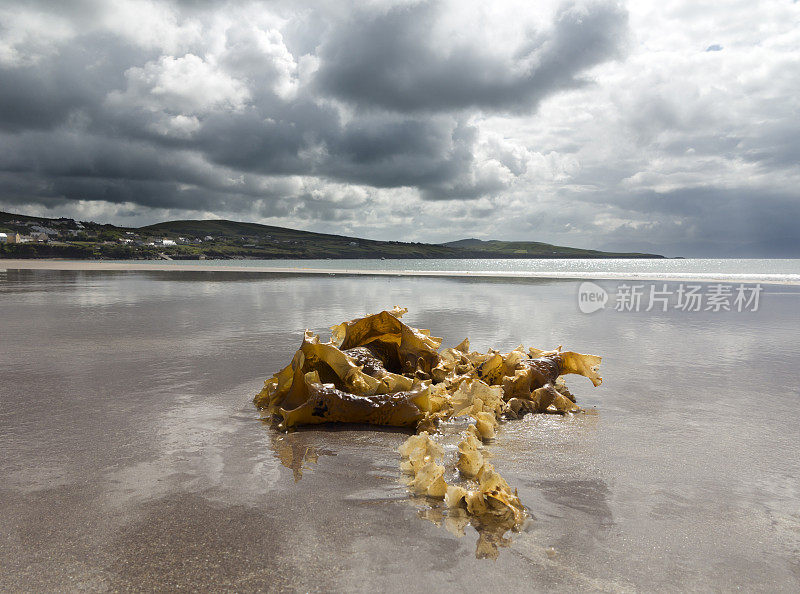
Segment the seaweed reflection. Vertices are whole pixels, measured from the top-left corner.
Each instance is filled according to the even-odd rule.
[[[308,470],[311,464],[317,464],[320,456],[335,456],[336,452],[315,446],[311,444],[309,435],[302,432],[283,434],[271,430],[271,445],[276,457],[283,466],[292,470],[295,483],[301,480],[304,470]]]
[[[466,528],[470,526],[478,533],[475,555],[477,559],[487,559],[496,560],[499,556],[501,547],[508,547],[512,541],[511,534],[519,531],[520,527],[513,519],[484,516],[471,516],[466,510],[458,508],[447,509],[443,506],[432,502],[428,497],[410,497],[409,502],[416,506],[424,505],[418,512],[418,516],[440,527],[443,526],[450,533],[459,538],[466,536]]]

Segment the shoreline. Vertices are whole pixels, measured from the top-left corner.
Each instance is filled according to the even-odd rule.
[[[685,273],[623,272],[506,271],[440,271],[418,270],[381,270],[308,268],[269,266],[235,266],[227,265],[168,263],[144,260],[119,262],[111,261],[30,259],[0,260],[0,269],[26,270],[81,271],[162,271],[185,272],[226,272],[272,274],[369,276],[400,276],[458,278],[499,278],[579,280],[694,282],[727,283],[754,283],[776,285],[800,285],[800,275],[772,274]]]

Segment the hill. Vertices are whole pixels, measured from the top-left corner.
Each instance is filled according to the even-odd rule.
[[[440,245],[370,240],[347,236],[312,232],[259,224],[226,220],[181,220],[160,223],[139,228],[138,232],[156,235],[186,237],[195,237],[205,242],[224,243],[259,252],[252,257],[275,258],[444,258],[463,257],[458,249]]]
[[[643,253],[624,253],[574,248],[539,242],[483,240],[473,238],[444,243],[444,246],[493,254],[498,254],[492,257],[543,258],[628,258],[657,258],[662,256]]]
[[[0,257],[42,257],[144,259],[167,257],[175,259],[229,258],[285,259],[398,258],[615,258],[619,257],[661,258],[651,254],[601,252],[534,242],[509,242],[469,239],[441,244],[432,244],[371,240],[341,235],[312,232],[254,223],[225,220],[182,220],[163,222],[138,228],[117,226],[65,218],[55,219],[0,212],[0,231],[29,236],[34,233],[40,240],[19,244],[0,246]]]

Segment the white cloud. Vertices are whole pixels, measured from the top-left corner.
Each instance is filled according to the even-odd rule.
[[[30,65],[57,51],[59,44],[74,36],[74,28],[69,20],[58,15],[49,15],[45,16],[38,12],[21,6],[8,5],[4,6],[0,5],[0,65],[14,67]]]
[[[183,53],[195,43],[202,43],[202,24],[197,19],[182,17],[179,12],[171,3],[152,0],[116,0],[107,3],[101,0],[98,4],[96,27],[120,36],[142,47],[159,50],[168,54]]]
[[[222,64],[237,75],[246,79],[256,88],[260,87],[285,99],[291,99],[297,89],[298,77],[298,66],[293,56],[284,43],[281,32],[275,27],[262,28],[252,24],[239,23],[230,25],[226,31],[226,43],[218,58]]]
[[[187,54],[181,57],[163,56],[159,60],[149,62],[142,67],[133,67],[125,72],[127,87],[124,92],[115,91],[109,94],[109,103],[116,107],[145,109],[154,112],[161,111],[172,114],[185,116],[203,114],[213,110],[239,110],[249,98],[249,91],[245,85],[214,65],[193,54]]]

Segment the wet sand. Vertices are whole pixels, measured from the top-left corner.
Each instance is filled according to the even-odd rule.
[[[800,292],[792,286],[768,289],[758,313],[578,313],[575,281],[315,276],[241,273],[6,270],[0,269],[0,584],[1,591],[262,590],[270,591],[593,590],[609,591],[744,590],[795,591],[800,587],[800,463],[796,315]],[[535,416],[505,424],[491,449],[495,466],[518,491],[534,518],[499,547],[496,561],[475,558],[479,535],[471,526],[459,538],[429,501],[409,498],[399,480],[397,448],[407,434],[350,427],[311,429],[283,435],[261,422],[250,401],[266,377],[289,360],[307,326],[321,333],[333,323],[397,304],[409,307],[408,320],[455,344],[468,335],[475,348],[556,345],[604,355],[602,387],[576,377],[568,384],[590,413],[566,418]]]

